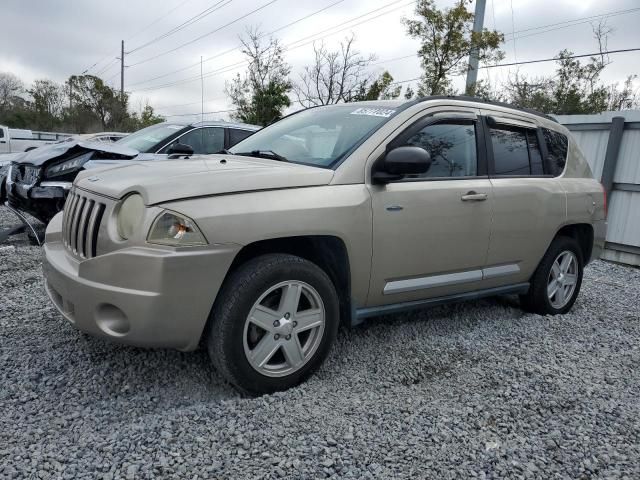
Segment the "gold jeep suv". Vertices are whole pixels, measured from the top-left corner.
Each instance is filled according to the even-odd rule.
[[[420,100],[352,103],[307,109],[289,116],[245,139],[225,153],[149,164],[143,162],[83,173],[76,179],[63,211],[48,224],[44,266],[47,294],[65,318],[84,332],[133,345],[193,350],[203,341],[217,370],[240,390],[254,395],[288,388],[306,379],[326,358],[341,322],[353,325],[375,315],[498,294],[519,294],[524,309],[544,314],[562,314],[571,308],[579,292],[585,263],[599,256],[605,237],[605,195],[569,132],[551,118],[538,113],[464,97],[428,97]]]

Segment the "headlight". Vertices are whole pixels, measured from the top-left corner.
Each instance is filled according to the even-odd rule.
[[[52,165],[46,168],[45,173],[45,177],[53,177],[65,174],[71,171],[79,169],[82,165],[88,161],[92,153],[91,151],[89,154],[82,155],[57,164]]]
[[[194,221],[185,216],[173,212],[165,211],[160,214],[154,222],[148,234],[147,241],[151,243],[175,246],[192,246],[207,245],[207,241],[197,226]]]
[[[145,207],[143,199],[140,195],[135,193],[126,197],[120,206],[117,217],[117,226],[118,234],[125,240],[130,238],[135,231],[135,229],[142,221]]]

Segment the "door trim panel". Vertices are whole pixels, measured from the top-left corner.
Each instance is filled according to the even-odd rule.
[[[512,275],[516,274],[520,272],[520,268],[518,264],[507,264],[479,269],[453,273],[435,275],[390,281],[386,283],[383,290],[383,294],[387,295],[426,289],[480,281],[486,279]]]

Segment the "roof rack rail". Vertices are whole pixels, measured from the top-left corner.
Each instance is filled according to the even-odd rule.
[[[410,103],[418,103],[431,100],[445,100],[466,101],[498,106],[535,115],[557,123],[559,122],[551,116],[533,109],[518,107],[507,103],[482,99],[477,97],[462,95],[437,95],[433,96],[426,96],[418,98]]]

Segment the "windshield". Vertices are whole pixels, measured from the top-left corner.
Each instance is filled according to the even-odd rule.
[[[185,125],[161,123],[150,126],[133,133],[115,142],[116,145],[134,149],[140,152],[146,152],[155,145],[180,131],[185,128]]]
[[[396,109],[383,107],[360,107],[356,104],[342,104],[309,109],[285,118],[257,132],[230,149],[231,153],[249,155],[279,157],[291,162],[302,163],[320,167],[329,168],[338,162],[356,146],[384,123],[395,113]]]

